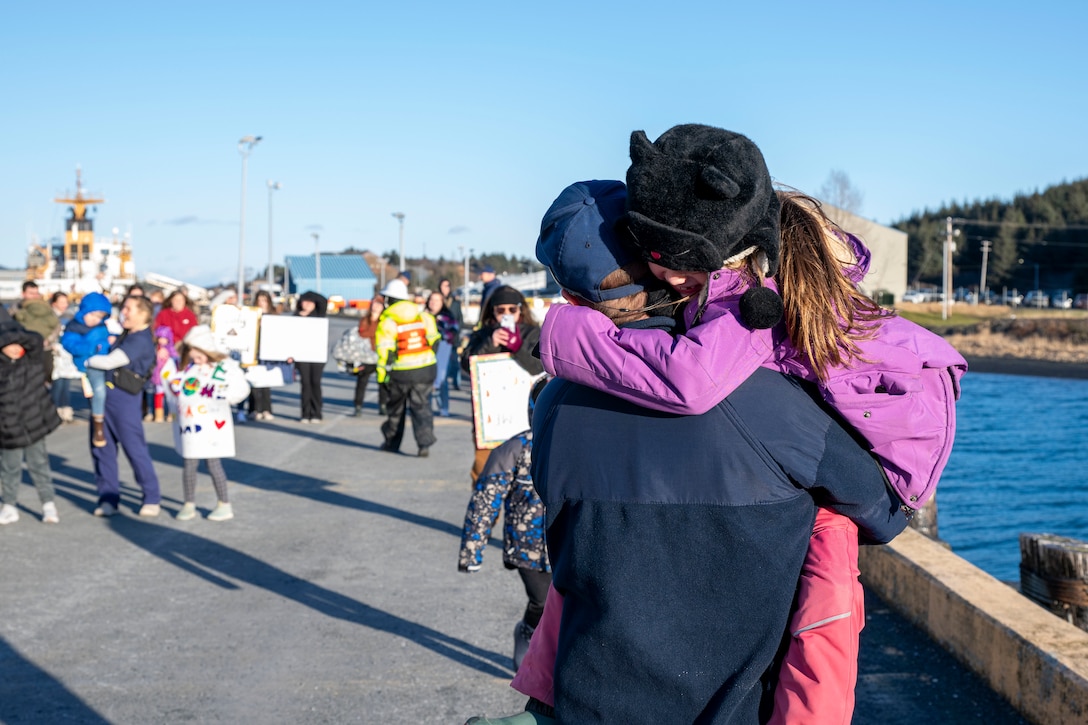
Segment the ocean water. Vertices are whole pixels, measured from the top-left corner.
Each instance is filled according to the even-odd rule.
[[[938,535],[950,544],[955,553],[1002,581],[1019,582],[1019,534],[1024,533],[1048,533],[1088,540],[1088,381],[968,372],[963,381],[961,398],[957,404],[957,432],[954,448],[938,488]]]

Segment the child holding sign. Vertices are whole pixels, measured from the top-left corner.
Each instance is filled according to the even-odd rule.
[[[217,496],[217,506],[206,518],[210,521],[225,521],[234,517],[228,497],[226,476],[220,458],[235,456],[235,448],[231,407],[249,396],[250,388],[239,365],[219,348],[210,327],[200,324],[190,330],[183,340],[181,372],[167,370],[163,373],[176,408],[175,447],[184,460],[183,479],[183,505],[176,516],[178,520],[190,520],[196,516],[195,498],[196,478],[199,461],[205,458]]]

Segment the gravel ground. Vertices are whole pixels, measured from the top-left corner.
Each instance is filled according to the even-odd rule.
[[[41,525],[37,497],[28,483],[20,489],[20,521],[0,530],[0,723],[460,723],[471,714],[516,712],[525,699],[509,688],[513,628],[525,601],[517,575],[502,568],[499,547],[491,546],[481,572],[468,576],[455,571],[459,532],[469,494],[471,455],[469,405],[466,393],[453,393],[453,418],[437,420],[438,441],[428,458],[382,453],[372,388],[364,418],[349,418],[352,380],[329,371],[325,380],[325,423],[306,427],[297,422],[297,385],[274,392],[275,421],[246,424],[237,431],[238,457],[226,463],[237,518],[217,525],[203,518],[214,504],[214,493],[204,471],[196,495],[201,517],[185,523],[172,518],[180,504],[181,470],[168,425],[147,424],[147,434],[164,493],[164,513],[156,519],[140,519],[129,467],[122,462],[122,479],[127,482],[121,514],[108,520],[92,517],[95,496],[87,446],[86,411],[49,438],[61,524]],[[874,598],[863,637],[856,723],[909,724],[929,714],[941,722],[1018,723],[1013,710],[920,633]],[[403,450],[416,453],[409,434]]]

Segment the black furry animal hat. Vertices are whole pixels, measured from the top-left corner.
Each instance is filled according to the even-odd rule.
[[[632,132],[630,146],[632,163],[627,172],[628,197],[626,223],[644,259],[674,270],[711,272],[755,252],[765,259],[764,272],[769,276],[777,272],[781,242],[779,234],[779,203],[763,157],[756,144],[741,134],[706,125],[686,124],[673,127],[651,143],[643,131]],[[782,300],[770,289],[759,287],[748,290],[741,300],[741,313],[749,327],[764,328],[774,326],[782,316]]]

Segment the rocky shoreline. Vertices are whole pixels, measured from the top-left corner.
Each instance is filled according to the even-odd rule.
[[[1079,379],[1088,379],[1088,364],[1071,362],[1059,362],[1051,360],[1041,360],[1026,358],[998,357],[982,357],[964,354],[969,366],[969,373],[988,373],[1044,377]]]
[[[945,334],[944,338],[968,360],[969,371],[1034,376],[1088,379],[1088,345],[1069,334],[1067,329],[1054,330],[1042,329],[1037,324],[1028,330],[1022,329],[995,330],[991,325],[983,325],[971,332],[956,332]]]

